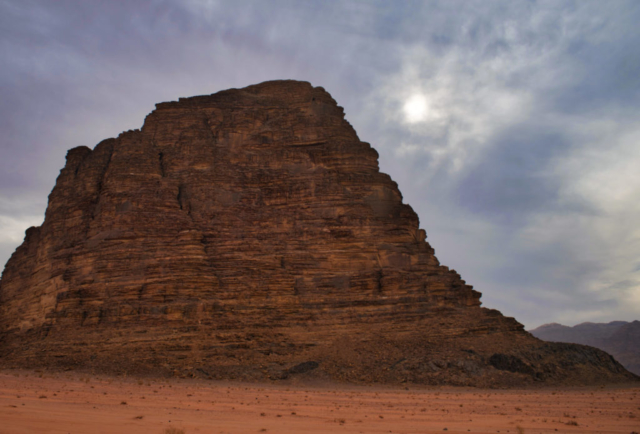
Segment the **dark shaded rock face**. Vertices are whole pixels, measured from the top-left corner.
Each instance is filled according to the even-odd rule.
[[[377,152],[360,140],[329,93],[304,82],[276,81],[158,105],[141,128],[101,142],[92,150],[85,147],[72,149],[53,189],[43,226],[28,229],[25,240],[8,262],[0,286],[0,361],[4,366],[69,368],[118,373],[248,379],[307,377],[359,382],[413,382],[437,384],[496,385],[525,384],[541,380],[552,382],[624,381],[634,378],[602,351],[559,345],[552,352],[513,319],[480,307],[479,295],[452,270],[439,264],[414,211],[406,204],[391,177],[378,171]]]

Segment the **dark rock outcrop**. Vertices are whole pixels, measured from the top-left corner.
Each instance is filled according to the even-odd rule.
[[[25,240],[8,262],[0,284],[0,363],[4,366],[67,368],[146,375],[183,375],[238,379],[284,378],[290,375],[359,382],[413,382],[437,384],[508,385],[549,382],[625,381],[634,378],[606,354],[586,347],[544,344],[524,331],[522,325],[496,311],[480,307],[479,295],[454,271],[439,264],[412,208],[405,204],[395,182],[378,170],[377,152],[359,138],[344,117],[343,111],[324,89],[303,82],[277,81],[157,105],[141,128],[101,142],[92,150],[85,147],[72,149],[52,191],[43,226],[28,229]]]

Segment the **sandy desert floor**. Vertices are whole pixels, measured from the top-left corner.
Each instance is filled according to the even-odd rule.
[[[526,390],[481,390],[477,389],[326,385],[320,386],[224,383],[193,380],[140,380],[128,378],[87,376],[75,374],[22,371],[2,371],[0,375],[0,433],[140,433],[163,434],[171,427],[186,434],[203,433],[439,433],[445,431],[456,433],[640,433],[640,387],[622,387]]]

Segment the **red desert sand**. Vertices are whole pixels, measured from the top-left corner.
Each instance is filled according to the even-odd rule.
[[[526,390],[493,390],[462,388],[437,388],[336,385],[260,384],[229,383],[194,380],[156,380],[27,371],[2,371],[0,375],[0,433],[186,433],[402,433],[433,433],[447,431],[451,433],[630,433],[640,430],[640,388],[623,386],[594,388],[553,388]]]

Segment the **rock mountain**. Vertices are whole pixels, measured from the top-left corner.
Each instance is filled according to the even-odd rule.
[[[275,81],[157,105],[141,128],[101,142],[93,150],[85,147],[71,149],[50,196],[43,226],[27,229],[25,240],[8,261],[0,283],[0,365],[7,367],[41,367],[142,375],[170,375],[252,380],[310,378],[357,382],[405,382],[488,386],[529,384],[535,382],[578,384],[602,381],[628,381],[636,378],[603,351],[579,345],[543,343],[526,332],[521,324],[499,312],[481,307],[479,294],[455,272],[438,262],[414,211],[404,203],[396,183],[378,169],[378,153],[359,138],[327,91],[304,82]]]
[[[575,343],[593,346],[612,354],[626,369],[640,376],[640,320],[631,322],[615,321],[608,323],[595,323],[587,322],[570,327],[555,323],[543,325],[529,332],[534,336],[545,341]]]

